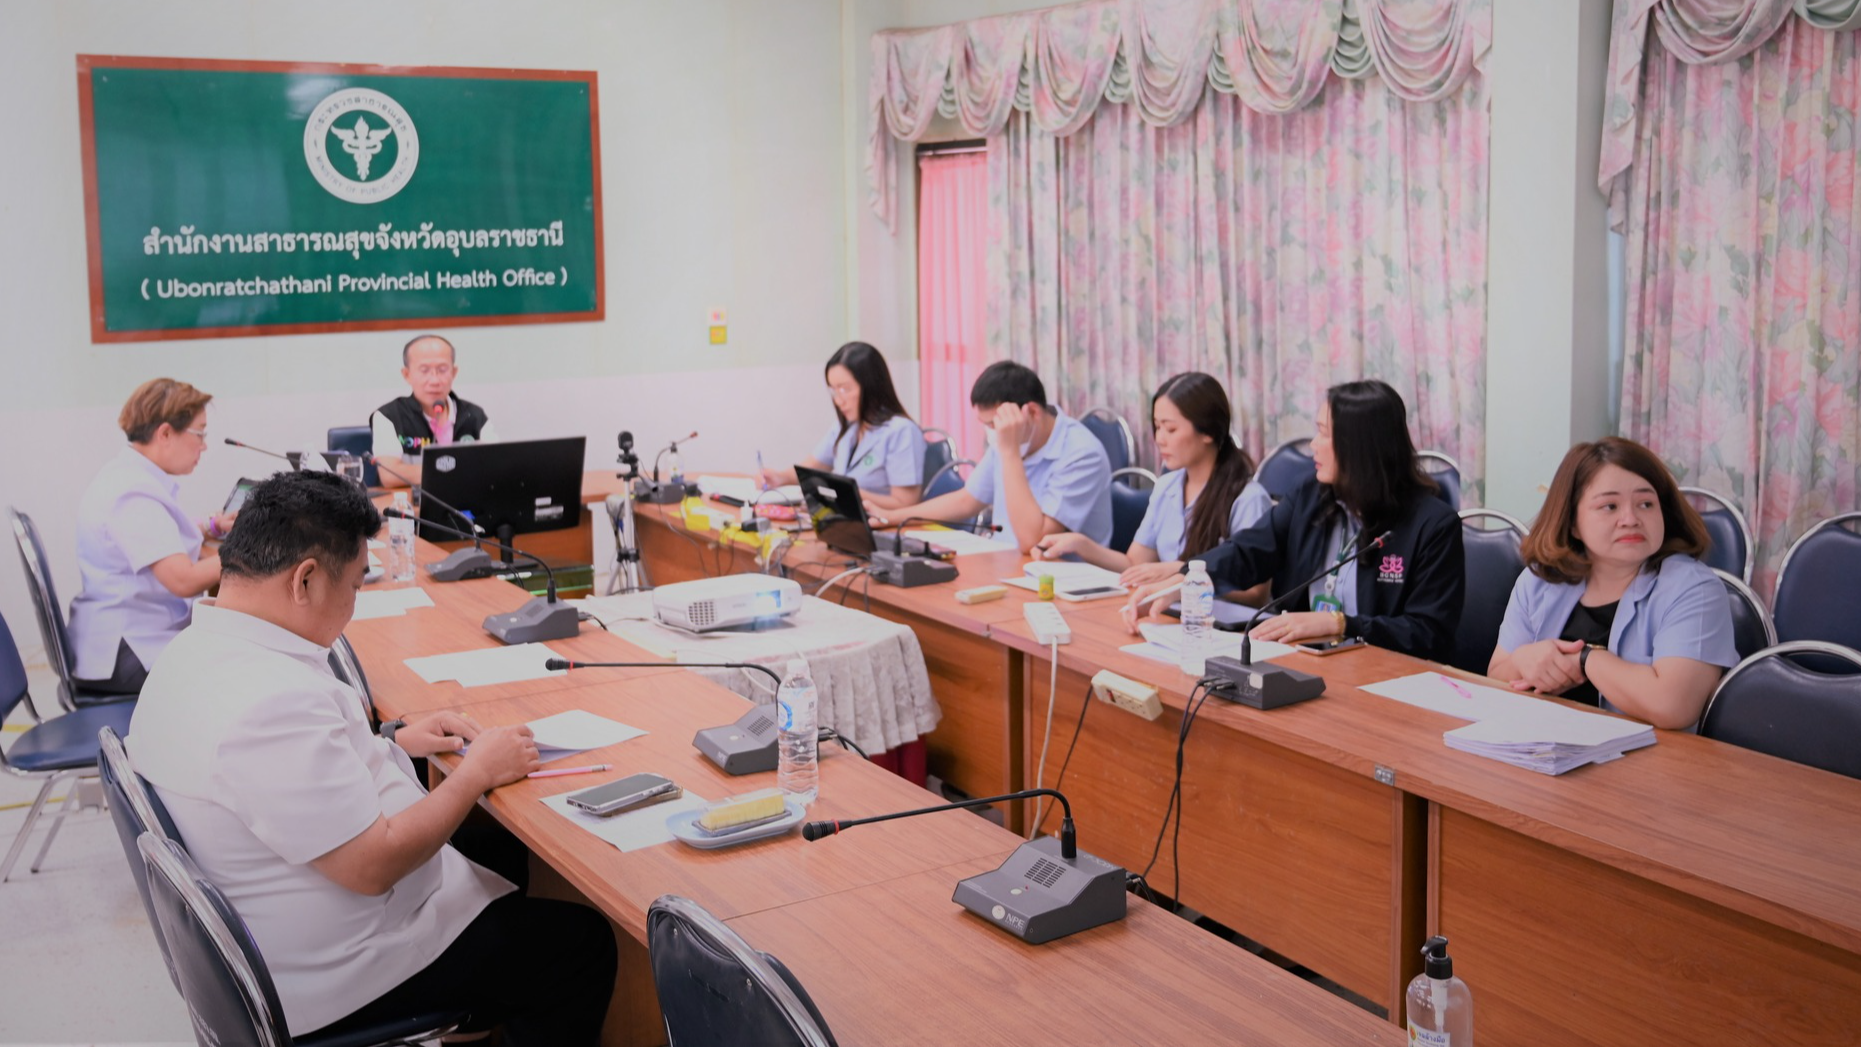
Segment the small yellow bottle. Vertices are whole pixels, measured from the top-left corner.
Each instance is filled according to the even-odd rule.
[[[1055,580],[1053,574],[1041,574],[1038,579],[1038,598],[1043,601],[1053,601],[1055,597]]]

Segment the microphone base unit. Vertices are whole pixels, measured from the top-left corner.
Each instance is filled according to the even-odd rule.
[[[1218,656],[1205,659],[1205,675],[1219,679],[1229,685],[1211,692],[1217,697],[1260,710],[1275,709],[1319,697],[1325,691],[1325,682],[1322,677],[1266,662],[1247,663],[1235,658]]]
[[[426,572],[434,581],[447,582],[487,577],[509,567],[479,548],[462,548],[453,552],[442,560],[424,565]]]
[[[1027,943],[1039,944],[1125,918],[1127,905],[1126,870],[1081,850],[1073,860],[1062,858],[1060,838],[1050,836],[1020,845],[998,869],[959,881],[951,901]]]
[[[558,599],[553,602],[545,598],[532,598],[513,612],[486,616],[482,624],[485,631],[504,644],[513,645],[574,637],[580,632],[580,617],[576,606]]]
[[[635,500],[649,504],[660,505],[676,504],[682,502],[687,496],[686,484],[676,481],[669,481],[657,483],[642,479],[636,481]]]
[[[756,705],[733,723],[699,730],[693,738],[693,747],[726,773],[735,776],[776,770],[778,765],[778,729],[773,706]]]
[[[954,581],[958,574],[956,566],[946,561],[907,553],[902,554],[885,551],[876,551],[871,554],[870,561],[873,573],[879,581],[902,588],[916,587]]]

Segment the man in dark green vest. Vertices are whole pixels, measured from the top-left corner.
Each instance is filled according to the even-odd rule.
[[[402,374],[412,392],[381,406],[371,417],[374,455],[414,482],[419,482],[420,456],[423,446],[498,440],[497,433],[482,407],[453,395],[452,386],[458,372],[454,347],[443,337],[429,334],[415,337],[404,345]],[[383,486],[402,486],[401,481],[383,469],[380,476]]]

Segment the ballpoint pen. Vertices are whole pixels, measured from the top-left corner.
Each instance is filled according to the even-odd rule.
[[[542,770],[528,773],[527,778],[543,778],[606,771],[611,769],[609,764],[596,764],[583,766],[557,769]]]
[[[758,479],[759,489],[765,491],[769,489],[762,452],[758,449],[756,452],[756,459],[758,471]]]

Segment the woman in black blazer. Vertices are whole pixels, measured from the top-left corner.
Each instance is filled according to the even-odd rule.
[[[1280,599],[1326,567],[1354,555],[1358,561],[1288,600],[1287,610],[1255,627],[1256,638],[1291,643],[1337,636],[1361,636],[1375,645],[1430,659],[1445,659],[1451,652],[1464,598],[1465,580],[1461,529],[1457,514],[1436,496],[1436,486],[1418,467],[1401,396],[1385,382],[1369,380],[1332,386],[1319,416],[1312,448],[1316,474],[1289,493],[1265,518],[1204,556],[1210,576],[1217,584],[1246,589],[1270,578],[1273,598]],[[1134,632],[1137,612],[1151,593],[1173,582],[1140,589],[1125,611]],[[1389,536],[1376,549],[1360,552],[1386,532]]]

